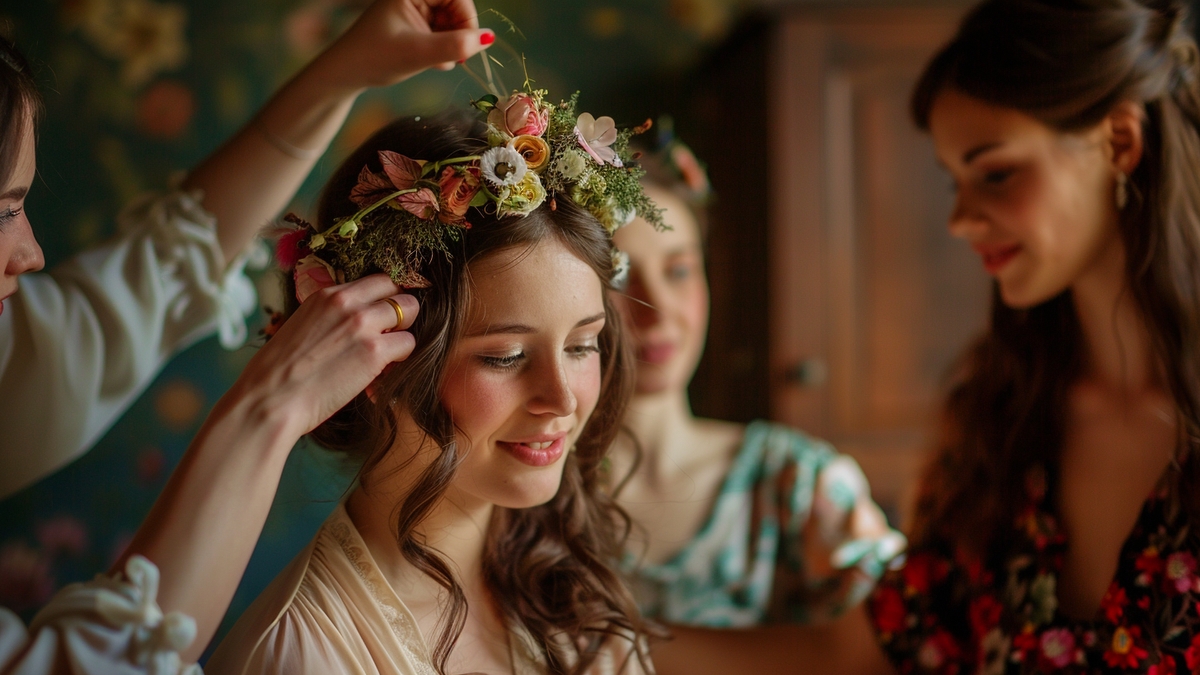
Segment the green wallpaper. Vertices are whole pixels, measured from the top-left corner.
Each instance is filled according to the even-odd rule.
[[[345,0],[5,0],[0,6],[0,21],[35,65],[48,107],[39,142],[39,178],[28,201],[28,211],[50,265],[112,234],[119,207],[141,191],[164,189],[171,177],[197,162],[246,120],[277,86],[355,17],[362,4]],[[29,614],[59,586],[103,572],[126,543],[206,413],[235,378],[255,347],[226,353],[210,338],[173,360],[146,393],[89,454],[35,486],[0,503],[0,603]],[[733,0],[615,0],[611,2],[571,2],[563,0],[501,0],[477,5],[511,18],[523,35],[513,34],[495,14],[485,13],[481,21],[499,32],[501,60],[514,64],[524,54],[531,77],[557,97],[581,89],[583,105],[631,124],[673,109],[688,68],[727,31],[736,10]],[[326,454],[302,444],[291,458],[266,528],[226,622],[226,627],[306,542],[347,486],[349,471]],[[460,72],[436,72],[363,97],[338,139],[296,198],[294,209],[305,212],[325,175],[349,149],[396,115],[432,113],[480,94],[476,84]],[[260,286],[273,289],[277,275],[269,270],[261,274]],[[507,84],[520,84],[514,72]]]

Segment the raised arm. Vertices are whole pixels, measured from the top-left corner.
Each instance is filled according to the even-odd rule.
[[[357,96],[368,88],[396,84],[430,67],[449,68],[482,50],[495,39],[492,31],[478,28],[477,14],[472,0],[375,0],[339,39],[281,88],[251,121],[190,173],[182,186],[203,190],[205,209],[216,216],[218,239],[226,260],[232,260],[251,240],[258,230],[284,208],[342,125]]]
[[[322,291],[310,297],[255,356],[230,391],[217,403],[114,571],[124,568],[127,557],[138,553],[157,565],[160,571],[159,602],[164,611],[179,611],[196,619],[197,638],[183,656],[194,661],[214,634],[241,578],[266,519],[288,455],[296,441],[358,395],[389,363],[406,358],[415,346],[410,332],[392,332],[398,316],[384,298],[393,297],[402,307],[407,329],[419,311],[414,297],[396,294],[399,290],[386,276],[378,275]]]

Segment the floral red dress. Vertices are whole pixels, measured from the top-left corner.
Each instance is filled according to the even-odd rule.
[[[945,541],[913,549],[903,561],[884,576],[868,605],[881,643],[899,673],[1010,675],[1040,673],[1069,674],[1121,672],[1171,675],[1200,672],[1200,578],[1197,574],[1198,543],[1190,534],[1187,518],[1181,515],[1174,489],[1162,486],[1149,497],[1121,551],[1117,572],[1096,616],[1087,622],[1068,618],[1057,610],[1056,580],[1066,548],[1066,540],[1046,502],[1045,480],[1030,480],[1027,507],[1018,515],[1010,553],[1001,564],[989,566]]]

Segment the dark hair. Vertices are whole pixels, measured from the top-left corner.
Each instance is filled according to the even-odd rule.
[[[605,650],[615,649],[639,660],[649,671],[644,628],[634,600],[613,566],[621,558],[630,520],[602,488],[602,465],[618,430],[632,388],[631,361],[621,337],[621,326],[605,292],[604,305],[609,318],[599,337],[603,376],[599,400],[566,463],[559,492],[546,504],[528,509],[496,508],[488,533],[483,562],[485,579],[510,627],[523,627],[542,649],[551,673],[583,673]],[[450,596],[433,656],[441,673],[466,620],[467,602],[448,562],[413,535],[449,486],[461,459],[455,441],[455,422],[439,400],[447,356],[462,329],[471,300],[470,266],[498,252],[556,238],[592,267],[607,287],[613,272],[611,240],[596,217],[561,194],[526,216],[501,218],[470,212],[471,229],[450,245],[451,255],[429,255],[418,270],[432,286],[416,291],[422,310],[411,330],[417,342],[413,354],[382,379],[376,405],[363,393],[310,435],[324,447],[365,460],[359,476],[367,476],[397,441],[397,407],[407,412],[422,431],[442,448],[439,457],[423,470],[398,509],[397,541],[405,558],[444,587]],[[391,150],[412,158],[434,161],[477,152],[486,147],[483,125],[463,118],[447,116],[422,122],[404,118],[384,127],[347,158],[328,181],[319,205],[317,227],[322,230],[359,209],[348,197],[364,165],[380,172],[378,150]],[[289,280],[288,297],[296,304]]]
[[[24,135],[28,130],[36,131],[43,112],[42,98],[37,89],[29,63],[10,40],[0,35],[0,186],[4,186],[12,178]]]
[[[707,242],[710,224],[708,212],[709,196],[707,192],[702,195],[697,193],[686,181],[665,154],[670,151],[670,147],[652,147],[636,138],[631,143],[631,148],[640,153],[636,163],[646,172],[641,179],[643,185],[656,187],[672,195],[686,207],[696,223],[701,243]],[[691,149],[684,146],[687,152],[691,153]]]
[[[1126,255],[1125,284],[1136,301],[1152,341],[1152,348],[1177,408],[1186,457],[1193,455],[1200,430],[1200,91],[1197,86],[1197,47],[1185,24],[1185,5],[1177,0],[987,0],[968,14],[954,39],[935,56],[916,87],[911,107],[917,124],[928,131],[933,103],[943,91],[954,90],[991,104],[1019,110],[1062,132],[1082,131],[1098,123],[1122,101],[1144,105],[1144,155],[1130,178],[1130,200],[1120,214],[1119,228]],[[942,536],[973,546],[985,554],[998,554],[1018,508],[1024,502],[1029,471],[1044,467],[1051,491],[1056,484],[1070,385],[1081,375],[1081,329],[1068,291],[1030,309],[1009,309],[994,292],[990,330],[966,353],[945,404],[942,436],[919,493],[914,525],[914,543]],[[1200,515],[1198,461],[1185,461],[1176,479],[1188,518]]]

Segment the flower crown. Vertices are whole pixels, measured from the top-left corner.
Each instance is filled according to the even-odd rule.
[[[629,139],[650,129],[650,120],[637,128],[618,130],[611,116],[596,118],[588,113],[576,114],[578,94],[558,104],[547,103],[545,90],[518,91],[503,99],[491,94],[471,103],[487,116],[487,149],[480,153],[433,161],[414,159],[386,149],[378,153],[383,172],[377,173],[364,166],[349,197],[360,208],[354,215],[339,219],[323,231],[291,214],[285,218],[299,227],[279,238],[277,253],[282,268],[293,269],[299,302],[318,289],[362,277],[368,270],[380,269],[405,288],[427,288],[431,283],[418,272],[421,262],[434,253],[450,256],[449,242],[458,241],[471,226],[472,212],[503,217],[528,215],[549,199],[552,210],[558,198],[568,198],[594,215],[610,235],[639,215],[660,230],[664,228],[661,212],[644,193],[639,180],[644,173],[628,149]],[[629,266],[625,255],[613,248],[614,283],[619,285]]]

